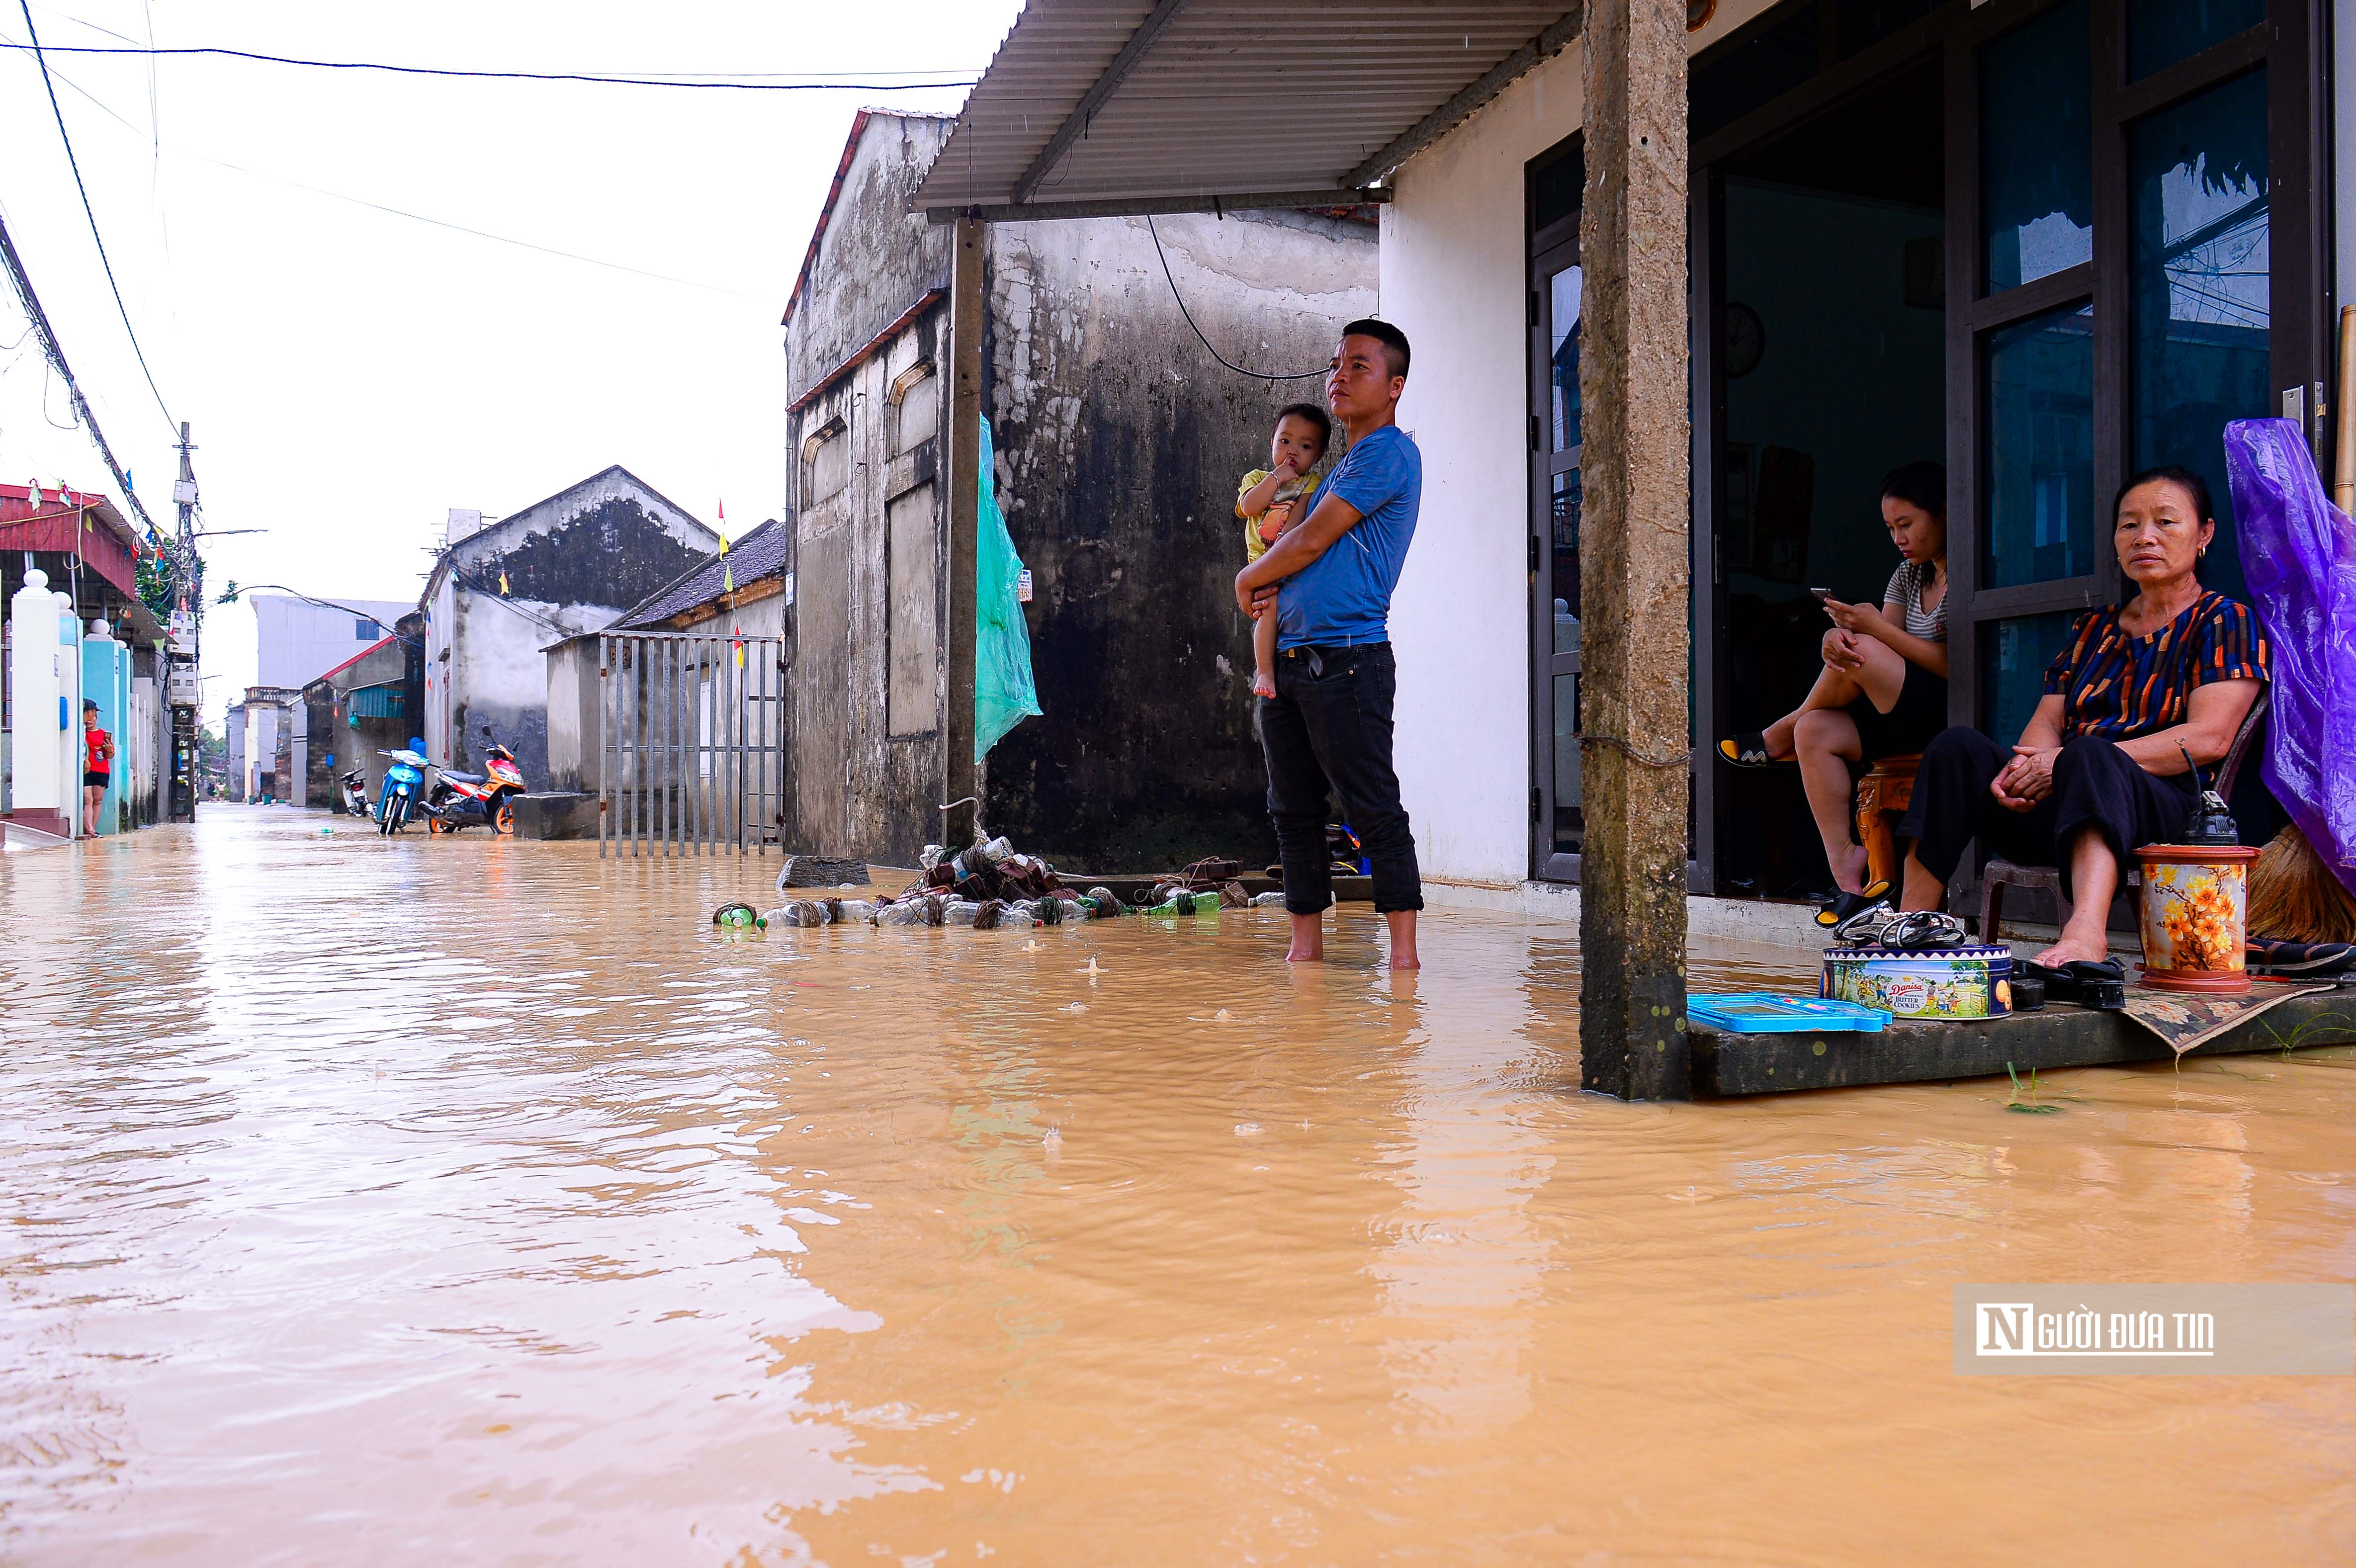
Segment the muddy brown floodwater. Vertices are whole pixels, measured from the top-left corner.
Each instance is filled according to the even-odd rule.
[[[1325,969],[1287,972],[1280,911],[1015,933],[839,928],[729,940],[705,923],[716,902],[763,887],[777,862],[600,863],[593,846],[318,833],[324,815],[222,805],[201,823],[1,864],[0,1560],[21,1564],[1032,1564],[2345,1563],[2356,1558],[2356,1393],[2348,1379],[1960,1378],[1951,1370],[1951,1284],[1971,1281],[2313,1281],[2356,1276],[2356,1059],[2341,1051],[2057,1075],[2058,1115],[2012,1115],[1988,1082],[1634,1108],[1578,1093],[1573,931],[1481,914],[1430,917],[1419,979],[1380,971],[1370,912],[1344,913]],[[1788,954],[1697,954],[1697,986],[1798,976]]]

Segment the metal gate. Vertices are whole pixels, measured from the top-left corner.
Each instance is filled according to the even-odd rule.
[[[785,644],[780,637],[688,633],[617,633],[601,635],[599,655],[600,776],[600,857],[761,853],[778,838],[783,801]]]

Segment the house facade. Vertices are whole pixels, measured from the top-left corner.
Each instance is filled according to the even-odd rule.
[[[516,756],[530,789],[542,789],[548,777],[546,648],[605,625],[718,548],[714,531],[617,465],[503,519],[486,522],[477,512],[455,510],[423,596],[423,737],[436,765],[478,769],[486,743],[501,744]]]
[[[991,227],[982,263],[980,392],[996,454],[991,488],[1034,588],[1024,609],[1040,709],[993,746],[978,772],[982,818],[991,830],[1068,864],[1147,866],[1218,852],[1256,856],[1272,848],[1250,700],[1249,623],[1235,610],[1231,583],[1244,561],[1233,509],[1237,478],[1264,464],[1276,409],[1314,389],[1340,324],[1375,308],[1375,231],[1344,212],[1236,212]],[[955,122],[870,111],[858,116],[785,317],[793,510],[790,843],[904,865],[940,832],[947,692],[949,231],[909,208]],[[1196,330],[1240,365],[1308,376],[1276,383],[1222,370]]]
[[[2356,18],[2325,0],[2181,6],[2114,0],[1695,0],[1687,31],[1691,446],[1689,879],[1696,892],[1756,899],[1827,881],[1795,779],[1718,766],[1711,743],[1773,717],[1804,691],[1824,623],[1807,590],[1875,602],[1896,563],[1877,516],[1879,477],[1907,460],[1939,460],[1949,473],[1951,717],[2009,738],[2037,702],[2041,669],[2077,610],[2120,595],[2107,508],[2126,475],[2167,461],[2202,472],[2220,503],[2212,585],[2243,591],[2219,433],[2231,418],[2290,415],[2329,456],[2338,307],[2356,281],[2336,228],[2356,194]],[[1034,0],[1010,35],[916,203],[943,221],[968,212],[996,225],[1240,202],[1247,191],[1381,202],[1381,311],[1412,338],[1416,362],[1399,413],[1425,457],[1422,521],[1394,603],[1398,765],[1427,871],[1465,886],[1575,884],[1584,836],[1580,772],[1580,216],[1597,193],[1585,167],[1580,9],[1497,5],[1468,22],[1387,5],[1357,65],[1328,71],[1228,134],[1240,108],[1274,87],[1204,48],[1213,17]],[[1316,23],[1315,6],[1277,3],[1249,8],[1261,31]],[[1370,128],[1345,135],[1335,114],[1366,107]]]

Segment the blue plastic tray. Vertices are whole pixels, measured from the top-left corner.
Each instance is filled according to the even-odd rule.
[[[1791,1032],[1880,1032],[1890,1024],[1893,1015],[1888,1011],[1841,1001],[1778,995],[1771,993],[1700,993],[1687,997],[1687,1014],[1691,1020],[1732,1034],[1760,1034]]]

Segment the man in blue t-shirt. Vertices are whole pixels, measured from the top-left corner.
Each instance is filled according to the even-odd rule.
[[[1393,969],[1418,969],[1417,914],[1423,905],[1414,843],[1391,759],[1396,671],[1387,627],[1389,602],[1416,527],[1422,470],[1417,445],[1395,423],[1411,358],[1406,335],[1387,322],[1364,318],[1345,325],[1326,381],[1327,403],[1349,437],[1347,452],[1310,499],[1304,519],[1236,577],[1237,605],[1257,619],[1273,596],[1280,630],[1275,697],[1258,699],[1269,794],[1292,927],[1290,962],[1323,960],[1323,913],[1332,899],[1326,828],[1329,792],[1337,793],[1371,864],[1376,908],[1388,919]]]

